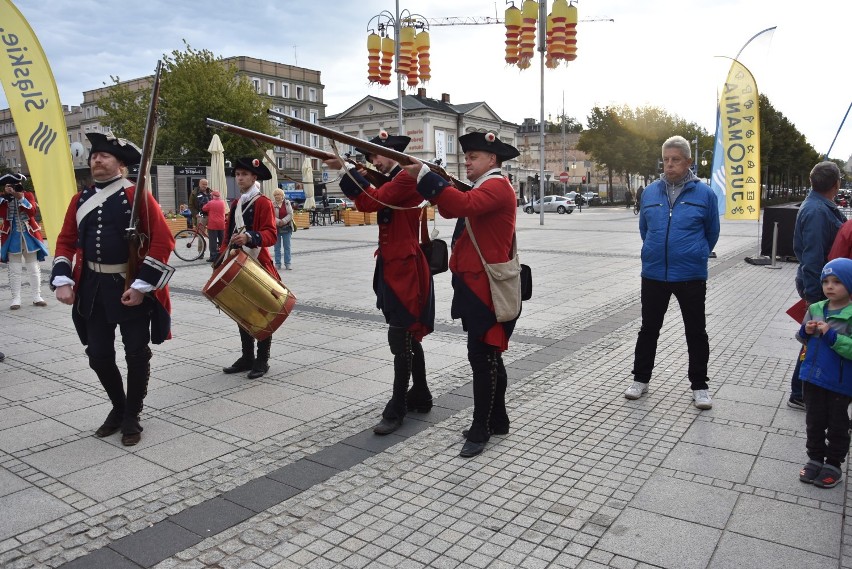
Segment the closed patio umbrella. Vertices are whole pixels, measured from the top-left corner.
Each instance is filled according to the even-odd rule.
[[[221,195],[221,199],[227,200],[227,184],[225,170],[224,148],[218,134],[214,134],[207,152],[211,153],[211,162],[208,182],[211,189],[219,190]]]
[[[304,209],[314,209],[315,207],[313,175],[313,171],[310,160],[307,156],[304,160],[302,167],[302,179],[306,198],[304,205]]]
[[[266,153],[263,159],[270,171],[272,176],[270,180],[263,181],[261,184],[261,190],[264,195],[273,200],[273,192],[278,186],[278,181],[277,170],[274,159],[273,150],[269,149]]]

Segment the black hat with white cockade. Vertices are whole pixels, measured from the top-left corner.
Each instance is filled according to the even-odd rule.
[[[3,188],[7,185],[11,185],[15,191],[24,191],[23,183],[27,178],[25,175],[17,173],[8,173],[0,177],[0,188]]]
[[[272,177],[272,173],[262,161],[256,158],[250,157],[242,157],[237,160],[233,167],[235,170],[239,168],[249,171],[257,176],[257,180],[261,181],[270,180]]]
[[[370,143],[389,148],[399,152],[403,152],[411,141],[410,137],[397,135],[389,135],[386,131],[381,130],[378,135],[369,140]],[[368,150],[357,148],[356,150],[363,155],[368,162],[372,153]]]
[[[463,152],[476,151],[482,151],[491,153],[496,155],[498,160],[502,162],[519,156],[519,151],[514,147],[501,141],[493,132],[472,132],[459,137],[458,140]]]
[[[135,165],[139,164],[141,157],[141,151],[136,145],[125,139],[116,137],[111,134],[93,133],[87,133],[86,135],[91,144],[91,148],[89,156],[89,161],[93,153],[102,152],[110,154],[114,156],[128,168]]]

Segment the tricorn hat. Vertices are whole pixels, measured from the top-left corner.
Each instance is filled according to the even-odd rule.
[[[272,174],[266,165],[259,159],[252,157],[242,157],[236,160],[236,164],[233,166],[234,170],[240,168],[251,172],[257,176],[257,180],[263,181],[272,179]]]
[[[520,153],[516,148],[499,140],[499,138],[492,132],[472,132],[459,137],[458,140],[463,152],[474,151],[482,151],[495,154],[500,162],[517,157]]]
[[[92,153],[99,152],[103,152],[113,155],[127,167],[133,166],[139,164],[141,157],[141,151],[134,143],[122,138],[118,138],[111,134],[93,133],[87,133],[86,135],[91,144],[90,157]]]
[[[24,174],[8,173],[0,177],[0,188],[5,187],[5,185],[11,185],[18,191],[23,191],[23,186],[22,184],[27,178]]]
[[[405,150],[410,141],[410,137],[395,135],[392,136],[382,129],[378,135],[369,140],[370,143],[382,146],[401,152]],[[357,148],[357,151],[364,155],[365,158],[368,162],[372,153],[368,150]]]

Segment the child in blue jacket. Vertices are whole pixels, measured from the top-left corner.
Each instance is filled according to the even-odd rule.
[[[801,369],[806,416],[807,452],[809,460],[800,471],[800,481],[822,488],[831,488],[838,484],[842,476],[841,465],[849,451],[850,443],[848,407],[852,399],[852,304],[849,297],[852,290],[852,259],[838,258],[826,264],[821,273],[822,289],[827,299],[810,305],[796,338],[806,345],[806,354]]]

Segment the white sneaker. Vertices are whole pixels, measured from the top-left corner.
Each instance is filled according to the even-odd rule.
[[[644,394],[648,392],[648,384],[635,381],[624,393],[624,397],[630,400],[635,400],[640,398]]]
[[[694,406],[699,409],[704,410],[708,410],[712,408],[712,401],[710,396],[707,390],[693,390],[693,394]]]

